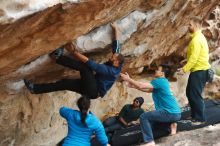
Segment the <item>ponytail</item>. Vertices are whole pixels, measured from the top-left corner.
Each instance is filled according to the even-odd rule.
[[[77,102],[77,105],[80,111],[81,115],[81,122],[86,125],[85,121],[86,119],[87,113],[90,107],[90,99],[87,98],[83,96],[79,98]]]

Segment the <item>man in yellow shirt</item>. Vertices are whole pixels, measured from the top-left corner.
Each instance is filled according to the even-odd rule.
[[[187,62],[181,70],[180,72],[190,72],[188,83],[186,89],[186,95],[188,99],[190,107],[191,107],[191,112],[192,124],[194,125],[198,125],[203,123],[206,121],[205,112],[204,114],[205,107],[202,95],[203,90],[207,81],[208,69],[210,68],[209,59],[209,50],[207,41],[201,30],[201,20],[197,19],[198,18],[194,18],[190,20],[189,27],[189,31],[192,35],[191,36],[192,38],[187,49]]]

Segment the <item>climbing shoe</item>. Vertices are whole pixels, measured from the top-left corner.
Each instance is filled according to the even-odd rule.
[[[61,47],[57,49],[49,54],[50,57],[53,58],[57,59],[61,56],[63,55],[64,51],[65,50]]]
[[[24,78],[24,83],[28,90],[32,93],[34,93],[34,84],[29,81],[25,79]]]

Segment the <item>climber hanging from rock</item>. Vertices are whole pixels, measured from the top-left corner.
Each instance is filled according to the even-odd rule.
[[[64,48],[68,51],[73,55],[73,59],[63,55],[63,48],[59,48],[50,54],[50,57],[56,60],[56,63],[75,70],[79,71],[81,78],[79,79],[63,79],[58,81],[54,83],[34,84],[27,80],[24,80],[25,86],[29,89],[31,93],[36,94],[46,93],[55,91],[66,90],[74,91],[91,99],[95,99],[99,97],[103,97],[111,87],[117,79],[120,73],[122,66],[124,62],[124,58],[122,54],[120,54],[120,48],[118,39],[119,33],[117,26],[115,24],[111,24],[112,30],[113,28],[114,38],[112,49],[112,55],[106,63],[102,64],[97,63],[93,61],[84,55],[80,53],[76,50],[74,45],[70,42],[64,45]],[[96,74],[93,73],[95,70]]]

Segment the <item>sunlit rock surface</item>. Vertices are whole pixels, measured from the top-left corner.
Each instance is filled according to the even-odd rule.
[[[58,112],[60,107],[64,105],[76,108],[75,102],[80,95],[67,91],[63,91],[45,94],[36,95],[30,94],[24,86],[23,78],[27,78],[34,82],[50,82],[67,77],[79,77],[79,73],[55,64],[47,54],[71,40],[76,44],[79,51],[87,55],[98,62],[103,62],[107,60],[110,55],[111,50],[112,34],[110,23],[114,22],[118,26],[121,33],[120,40],[122,51],[126,58],[126,62],[123,71],[127,71],[136,79],[142,81],[148,81],[152,79],[152,75],[149,71],[154,69],[154,66],[161,63],[166,63],[171,65],[174,73],[178,67],[182,67],[178,63],[185,58],[186,49],[189,39],[189,35],[187,32],[188,22],[191,17],[196,16],[205,20],[203,31],[209,42],[211,52],[210,56],[214,68],[218,71],[219,63],[219,48],[220,8],[218,0],[196,0],[192,1],[168,0],[104,0],[100,1],[94,0],[83,1],[65,0],[50,0],[41,2],[36,0],[23,0],[22,1],[10,0],[0,2],[0,70],[0,145],[5,146],[55,146],[66,134],[66,124],[60,116]],[[145,100],[143,108],[147,110],[154,110],[151,94],[140,92],[134,89],[130,89],[125,86],[125,83],[118,80],[105,97],[92,101],[92,106],[91,111],[103,120],[105,114],[110,115],[116,113],[127,103],[131,103],[136,96],[143,96]],[[185,96],[185,91],[188,75],[180,76],[174,74],[172,81],[173,91],[181,106],[187,104],[187,100]],[[219,98],[219,78],[216,76],[214,83],[207,86],[205,94],[206,97]],[[65,54],[69,55],[67,51]]]
[[[171,136],[158,140],[158,145],[156,146],[196,146],[194,145],[201,146],[219,146],[220,144],[220,139],[218,135],[220,134],[220,126],[219,124],[217,125],[211,126],[200,129],[189,131],[179,132],[177,135]]]
[[[34,13],[45,9],[49,7],[51,7],[59,3],[71,2],[76,3],[80,1],[76,0],[49,0],[45,1],[31,0],[6,0],[2,1],[1,0],[0,11],[0,23],[4,24],[11,23],[17,20],[18,19]]]

